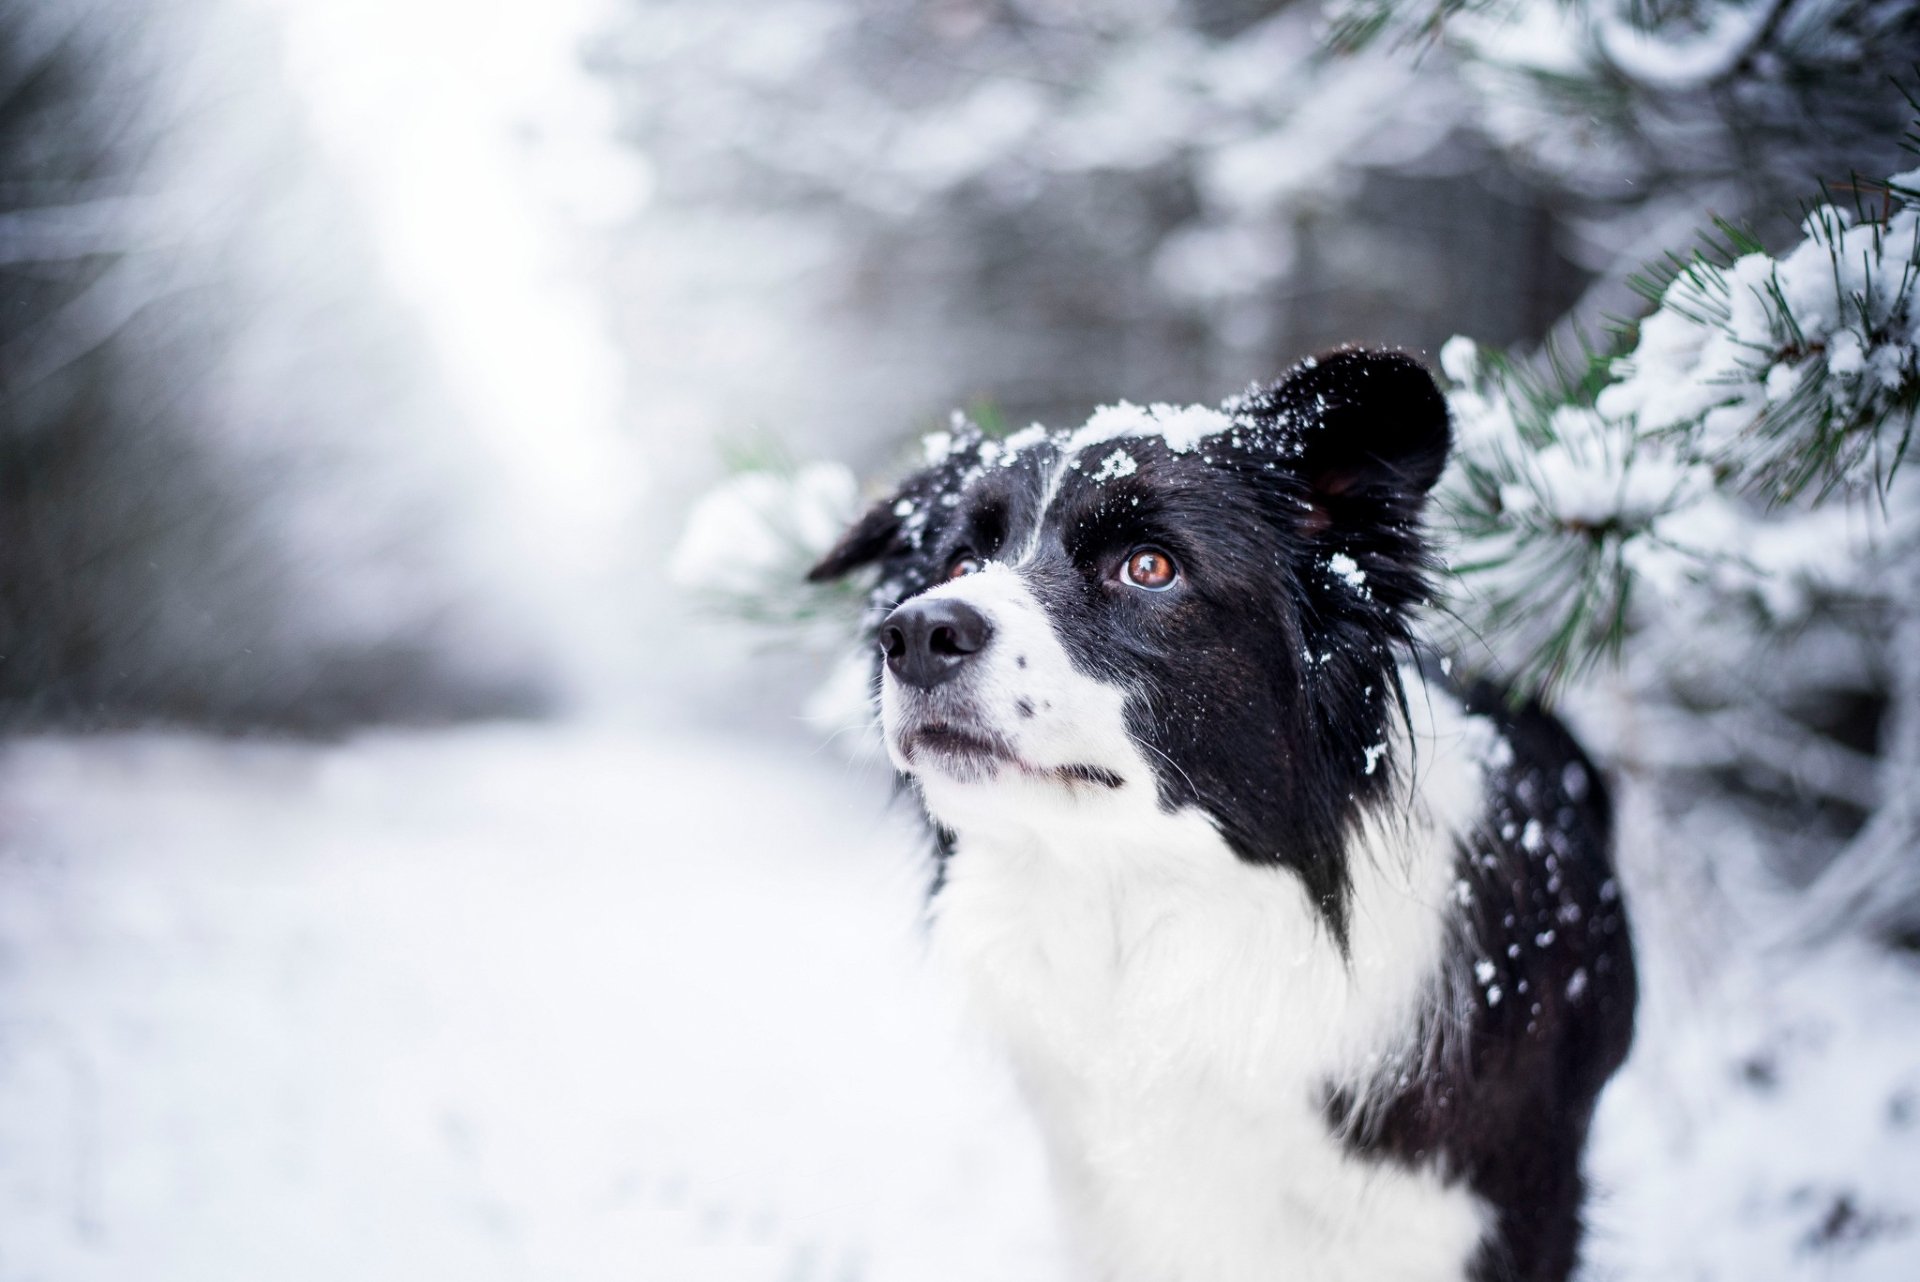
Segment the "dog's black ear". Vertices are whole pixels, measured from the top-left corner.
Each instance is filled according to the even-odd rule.
[[[901,519],[895,512],[895,499],[890,497],[875,504],[847,530],[833,548],[806,575],[808,582],[822,582],[840,577],[852,570],[879,560],[895,550],[901,534]]]
[[[1447,402],[1423,364],[1401,353],[1345,348],[1303,364],[1268,394],[1266,409],[1292,422],[1301,448],[1295,465],[1311,492],[1313,507],[1307,526],[1314,532],[1355,519],[1410,519],[1418,514],[1426,495],[1442,473],[1451,445]]]

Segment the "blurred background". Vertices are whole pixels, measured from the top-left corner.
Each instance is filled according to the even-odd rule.
[[[1912,109],[1890,81],[1920,61],[1915,6],[1885,2],[1436,5],[1185,0],[0,0],[0,1279],[1061,1279],[1038,1150],[1008,1086],[919,959],[920,847],[882,766],[802,713],[840,639],[755,629],[711,610],[736,529],[712,508],[698,555],[680,541],[697,496],[743,467],[782,477],[820,457],[878,479],[956,406],[997,422],[1071,424],[1112,400],[1212,402],[1345,340],[1437,353],[1452,335],[1529,350],[1640,311],[1627,275],[1727,217],[1784,250],[1820,178],[1898,171]],[[1903,597],[1850,586],[1811,596],[1791,625],[1733,624],[1682,656],[1656,645],[1569,693],[1569,708],[1621,780],[1630,851],[1622,856],[1651,984],[1635,1062],[1607,1099],[1595,1151],[1595,1277],[1912,1278],[1920,1267],[1920,1003],[1911,972],[1920,893],[1865,913],[1847,899],[1782,949],[1783,912],[1916,777],[1888,753]],[[828,533],[857,499],[838,471],[760,497]],[[1867,534],[1861,565],[1895,564],[1912,542]]]

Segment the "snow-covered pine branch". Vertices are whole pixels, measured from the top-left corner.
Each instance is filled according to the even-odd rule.
[[[857,639],[866,609],[873,607],[871,576],[857,573],[817,584],[806,577],[857,515],[862,495],[853,472],[840,462],[817,461],[796,465],[781,457],[735,459],[734,472],[697,500],[669,560],[669,578],[713,617],[741,626],[763,644],[799,652],[822,664],[828,674],[808,697],[801,714],[815,730],[853,757],[876,746],[870,655]]]
[[[667,567],[672,580],[717,614],[757,629],[781,641],[837,650],[852,639],[865,591],[842,583],[816,584],[806,581],[807,570],[822,557],[857,513],[858,484],[850,470],[837,462],[812,462],[797,467],[762,459],[741,468],[700,498],[689,517]]]
[[[1545,374],[1456,338],[1441,354],[1459,431],[1458,460],[1442,499],[1456,526],[1461,615],[1517,666],[1528,685],[1549,685],[1617,647],[1637,615],[1656,608],[1690,615],[1739,595],[1776,621],[1793,616],[1801,586],[1845,587],[1858,568],[1820,506],[1836,496],[1871,497],[1896,534],[1908,507],[1891,489],[1911,440],[1920,394],[1920,319],[1914,303],[1920,263],[1919,171],[1858,189],[1851,204],[1825,203],[1808,213],[1800,242],[1777,259],[1731,229],[1649,289],[1658,305],[1613,355],[1590,352],[1574,370]]]
[[[1326,25],[1334,47],[1351,50],[1388,42],[1443,47],[1477,101],[1480,128],[1554,187],[1588,202],[1588,217],[1644,230],[1632,212],[1642,208],[1655,225],[1672,209],[1712,207],[1744,219],[1789,209],[1807,174],[1857,169],[1871,174],[1891,165],[1904,107],[1882,89],[1890,78],[1909,77],[1920,30],[1920,7],[1903,0],[1333,0]],[[1595,226],[1598,242],[1621,242]]]

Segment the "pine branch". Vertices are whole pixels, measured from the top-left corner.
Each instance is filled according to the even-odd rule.
[[[1762,592],[1767,569],[1750,560],[1739,536],[1747,512],[1874,496],[1882,505],[1911,443],[1920,397],[1920,207],[1909,203],[1919,171],[1881,183],[1853,182],[1851,208],[1832,198],[1807,210],[1801,243],[1775,260],[1745,230],[1717,219],[1691,256],[1669,256],[1634,281],[1656,310],[1571,365],[1548,357],[1548,376],[1458,338],[1442,354],[1461,440],[1460,461],[1441,497],[1460,537],[1456,612],[1505,648],[1525,687],[1541,693],[1620,649],[1644,581],[1707,581]]]
[[[825,554],[856,514],[856,484],[850,470],[832,462],[794,466],[780,449],[760,443],[731,450],[734,474],[703,496],[695,506],[670,561],[670,577],[714,615],[742,623],[771,641],[832,651],[849,647],[863,613],[867,588],[856,577],[824,584],[808,583],[806,573]]]

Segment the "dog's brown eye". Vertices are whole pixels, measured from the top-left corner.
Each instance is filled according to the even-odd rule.
[[[950,580],[980,571],[983,567],[982,561],[969,553],[956,558],[949,567],[945,577]]]
[[[1172,585],[1178,575],[1178,569],[1170,555],[1157,548],[1143,547],[1131,553],[1123,569],[1123,576],[1130,585],[1149,590],[1164,590]]]

